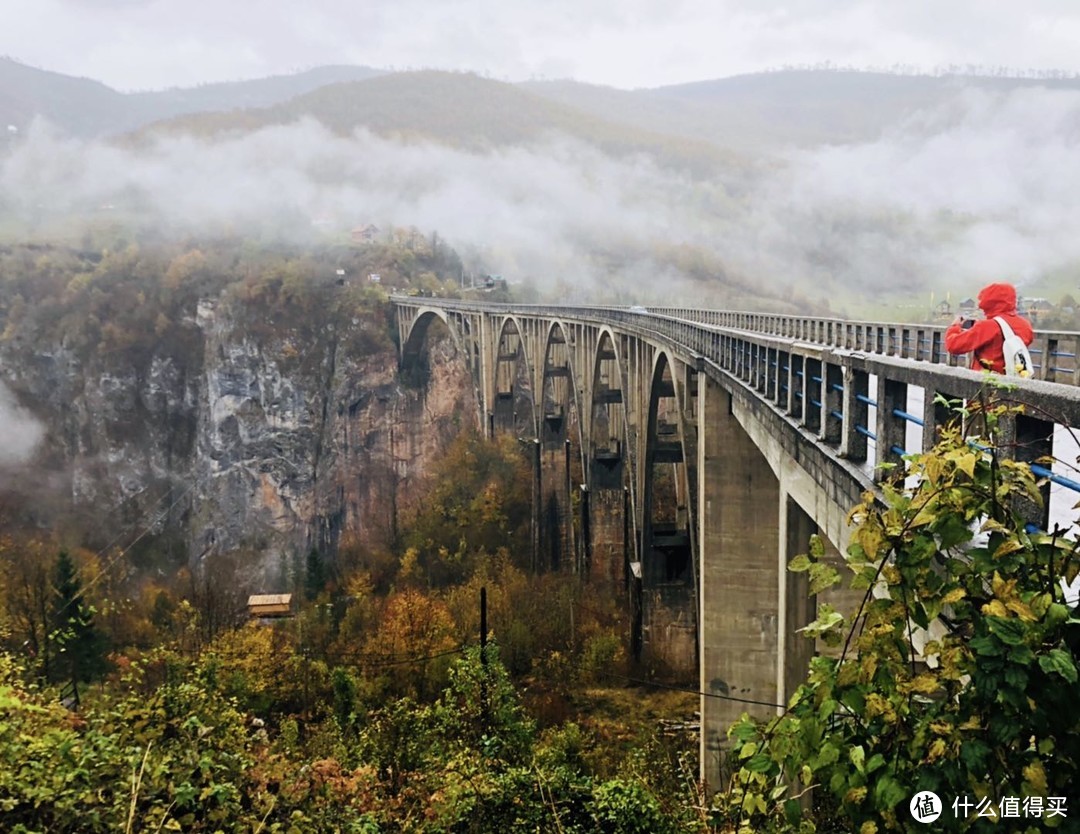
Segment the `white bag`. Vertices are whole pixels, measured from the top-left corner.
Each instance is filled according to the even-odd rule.
[[[1034,368],[1030,353],[1026,345],[1021,338],[1017,336],[1005,320],[998,316],[993,318],[999,325],[1004,337],[1003,349],[1005,370],[1006,376],[1015,376],[1029,378],[1033,376]]]

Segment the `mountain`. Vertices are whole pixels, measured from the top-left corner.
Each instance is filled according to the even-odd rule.
[[[887,128],[919,111],[940,105],[964,86],[1004,92],[1023,88],[1080,89],[1080,79],[1038,79],[972,76],[911,76],[869,72],[792,70],[743,75],[722,79],[630,91],[573,82],[529,82],[521,86],[550,100],[639,127],[648,127],[691,139],[703,140],[736,150],[764,150],[787,146],[810,146],[875,140]]]
[[[383,75],[359,81],[328,85],[272,107],[222,113],[200,113],[150,125],[145,132],[208,135],[251,130],[313,118],[343,136],[362,128],[384,136],[407,140],[425,139],[474,150],[528,144],[556,134],[576,138],[615,154],[649,153],[664,163],[703,173],[735,158],[704,138],[667,133],[664,123],[653,125],[620,121],[617,112],[603,115],[535,93],[519,85],[483,78],[474,74],[437,71],[417,71]]]
[[[148,92],[121,93],[99,82],[34,68],[6,58],[0,58],[0,127],[13,126],[21,131],[37,116],[43,117],[63,132],[85,138],[117,134],[136,129],[151,122],[192,113],[269,106],[309,92],[325,85],[379,76],[381,71],[365,67],[327,66],[292,75]]]
[[[611,149],[658,151],[701,167],[720,149],[743,152],[874,140],[887,128],[920,110],[940,105],[965,85],[999,92],[1038,86],[1054,89],[1080,89],[1080,79],[1039,79],[973,76],[917,76],[834,70],[786,70],[646,89],[626,90],[569,81],[503,83],[469,74],[431,71],[390,73],[366,67],[326,66],[291,75],[148,92],[120,93],[98,82],[41,70],[0,57],[0,123],[21,129],[36,115],[43,116],[64,132],[83,137],[121,134],[156,123],[209,112],[218,116],[181,121],[182,129],[216,131],[282,123],[309,115],[342,132],[362,126],[382,134],[440,139],[454,145],[498,145],[528,141],[548,132],[566,133]]]
[[[160,91],[132,93],[128,97],[135,106],[145,112],[158,111],[154,118],[165,118],[190,113],[270,106],[307,93],[327,85],[361,80],[382,75],[382,71],[366,67],[350,66],[323,66],[292,75],[275,76],[245,81],[207,84],[192,88],[177,88]]]
[[[12,126],[21,130],[37,115],[76,135],[98,135],[115,129],[117,125],[128,125],[124,95],[99,82],[33,68],[6,58],[0,58],[0,129]]]

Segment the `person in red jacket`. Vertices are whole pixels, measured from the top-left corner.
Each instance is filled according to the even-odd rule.
[[[985,315],[986,319],[972,320],[958,316],[945,331],[945,348],[951,354],[973,353],[971,366],[973,370],[989,370],[1001,374],[1005,373],[1003,346],[1004,338],[1001,328],[993,318],[1000,315],[1024,344],[1031,345],[1035,332],[1028,320],[1020,316],[1016,310],[1017,296],[1015,288],[1009,283],[994,283],[983,288],[978,294],[978,305]]]

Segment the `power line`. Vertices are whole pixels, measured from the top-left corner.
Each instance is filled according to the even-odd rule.
[[[786,706],[774,703],[754,699],[742,698],[669,684],[626,676],[610,671],[602,671],[601,674],[639,685],[692,694],[715,699],[781,709],[786,711]]]
[[[347,653],[338,656],[344,660],[350,660],[367,668],[380,668],[426,662],[444,657],[462,653],[468,648],[468,644],[463,644],[451,649],[428,655],[383,660],[369,661],[365,658],[372,656],[368,654],[357,654]]]
[[[91,580],[83,586],[78,596],[71,599],[55,612],[55,616],[62,615],[70,605],[77,601],[82,600],[87,591],[97,584],[117,561],[124,556],[161,521],[194,489],[195,484],[191,483],[180,495],[176,500],[149,522],[138,536],[125,547],[108,560],[105,564]],[[173,488],[171,487],[154,505],[160,504],[164,498],[172,493]],[[112,544],[98,553],[99,558]],[[119,540],[119,535],[114,541]]]

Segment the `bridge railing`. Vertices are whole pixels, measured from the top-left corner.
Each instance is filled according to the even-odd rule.
[[[697,309],[677,307],[650,307],[650,313],[699,322],[715,326],[791,338],[826,346],[952,365],[963,365],[967,358],[948,354],[944,346],[945,325],[851,321],[840,319],[792,316],[776,314]],[[1080,332],[1038,330],[1030,349],[1035,366],[1036,379],[1080,386]]]

